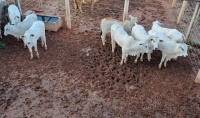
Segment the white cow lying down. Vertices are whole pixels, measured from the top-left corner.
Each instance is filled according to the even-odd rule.
[[[35,21],[37,22],[34,22],[32,26],[31,26],[29,30],[26,31],[23,37],[22,37],[24,42],[27,46],[29,50],[30,54],[30,59],[33,59],[32,47],[34,47],[37,57],[38,59],[39,57],[39,55],[37,47],[37,41],[40,37],[42,42],[42,47],[44,46],[47,51],[46,39],[45,32],[45,27],[44,22],[40,21]]]
[[[120,21],[117,20],[110,17],[105,18],[101,20],[101,25],[100,23],[101,30],[101,34],[102,32],[101,37],[103,45],[105,45],[106,39],[106,34],[111,31],[111,26],[114,24],[119,24],[123,26],[126,32],[130,35],[131,33],[132,27],[136,24],[134,23],[138,22],[137,17],[132,17],[134,16],[129,15],[129,19],[131,20],[125,20],[124,22]]]
[[[148,46],[148,42],[145,40],[134,40],[134,38],[133,37],[128,35],[124,29],[123,26],[122,26],[118,24],[113,24],[111,27],[111,34],[112,50],[113,54],[116,46],[116,43],[120,46],[122,47],[122,59],[120,63],[121,66],[124,63],[126,63],[128,55],[135,56],[139,54],[145,52],[143,53],[148,53],[149,49]]]

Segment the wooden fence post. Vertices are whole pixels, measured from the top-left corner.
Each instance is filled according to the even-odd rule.
[[[189,42],[189,39],[188,38],[190,34],[191,30],[192,27],[195,19],[197,15],[197,13],[199,9],[200,1],[198,1],[196,5],[196,7],[191,20],[186,34],[186,41]]]
[[[129,0],[125,0],[124,7],[123,20],[124,22],[127,18],[129,5]]]
[[[184,0],[178,17],[176,24],[177,23],[178,25],[184,12],[188,1]]]
[[[70,8],[70,4],[69,0],[65,0],[66,13],[67,21],[67,25],[68,29],[71,29],[71,21]]]
[[[200,5],[199,7],[199,11],[198,9],[197,17],[195,21],[196,23],[200,14]],[[200,2],[200,1],[199,0],[199,2]]]

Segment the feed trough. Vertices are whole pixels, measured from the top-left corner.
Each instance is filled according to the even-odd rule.
[[[43,21],[45,25],[45,30],[52,31],[58,31],[59,28],[62,27],[62,21],[61,17],[47,15],[39,14],[36,13],[37,17],[38,22],[39,21]],[[23,14],[24,19],[25,17],[26,16],[31,13],[33,12],[30,10],[27,11],[27,12]]]
[[[41,15],[37,15],[38,21],[43,21],[45,24],[45,29],[51,31],[57,31],[62,25],[62,21],[60,17],[51,16]]]

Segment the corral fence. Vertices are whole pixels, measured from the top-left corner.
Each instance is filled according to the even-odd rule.
[[[171,6],[175,15],[177,16],[177,22],[176,20],[177,26],[177,28],[183,33],[184,33],[186,40],[186,42],[192,46],[189,51],[189,58],[193,66],[193,70],[196,74],[199,70],[200,66],[200,58],[199,60],[200,54],[200,21],[199,17],[200,13],[200,0],[170,0]]]
[[[171,5],[171,9],[172,8],[175,15],[176,17],[177,15],[177,26],[178,30],[182,32],[185,36],[187,43],[191,45],[192,47],[189,51],[189,58],[193,66],[193,70],[196,74],[199,70],[200,66],[200,58],[199,60],[200,54],[200,21],[199,17],[200,13],[200,0],[168,0]],[[73,5],[72,0],[20,0],[21,4],[22,12],[26,12],[28,9],[26,8],[31,8],[36,11],[41,11],[45,14],[47,14],[51,13],[51,15],[61,16],[65,16],[67,14],[66,12],[66,8],[63,7],[63,4],[70,4],[65,1],[71,1],[71,5],[72,3]],[[129,5],[129,0],[125,0],[125,4],[124,11],[127,11],[128,3]],[[20,1],[18,0],[6,0],[9,2],[15,2]]]
[[[29,9],[31,9],[37,12],[42,12],[43,14],[59,16],[67,18],[66,19],[68,28],[71,29],[71,16],[72,18],[70,11],[70,3],[72,8],[74,1],[72,0],[7,0],[7,2],[11,3],[15,3],[20,9],[21,13],[23,13]],[[131,0],[124,0],[124,7],[123,20],[127,19],[128,13],[129,1]]]

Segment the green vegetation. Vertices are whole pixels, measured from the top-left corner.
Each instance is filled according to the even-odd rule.
[[[0,42],[0,49],[2,49],[6,48],[6,46],[4,42]]]
[[[197,44],[191,39],[190,39],[188,43],[188,45],[192,46],[193,47]]]
[[[193,41],[195,40],[190,39],[189,42],[186,43],[190,46],[189,49],[191,49],[192,51],[196,51],[200,48],[200,44],[195,42]]]

